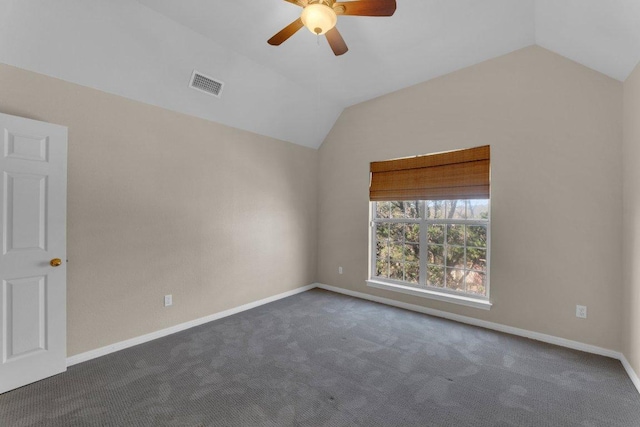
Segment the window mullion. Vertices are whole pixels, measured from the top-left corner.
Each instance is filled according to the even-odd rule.
[[[466,294],[467,290],[467,265],[468,267],[467,260],[467,227],[468,226],[464,225],[464,241],[463,239],[464,247],[463,268],[463,277],[464,291]]]
[[[427,287],[427,277],[428,273],[427,266],[427,253],[428,249],[427,236],[428,225],[427,220],[423,219],[420,223],[419,244],[419,251],[420,255],[419,260],[419,282],[420,286]]]
[[[390,278],[391,276],[390,261],[390,255],[391,235],[390,224],[388,223],[386,224],[387,230],[387,236],[386,243],[387,247],[386,264],[386,277]]]
[[[402,250],[402,273],[403,281],[407,281],[407,277],[406,270],[407,267],[406,262],[406,224],[403,224],[402,231],[401,252]]]
[[[377,202],[372,202],[370,229],[371,236],[372,248],[370,257],[371,261],[371,266],[370,277],[375,277],[377,272],[377,248],[378,244],[377,235],[377,226],[374,220],[376,218],[377,206]]]
[[[444,271],[443,280],[443,288],[447,289],[447,266],[448,244],[448,227],[446,223],[445,223],[444,227],[443,238],[443,273]]]

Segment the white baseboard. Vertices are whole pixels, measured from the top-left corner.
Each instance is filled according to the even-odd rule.
[[[640,379],[624,355],[625,354],[621,354],[621,356],[620,360],[628,375],[638,391],[640,392]]]
[[[67,366],[71,366],[83,362],[150,341],[219,319],[248,310],[269,303],[300,293],[305,292],[316,287],[316,284],[313,284],[302,287],[253,302],[204,317],[180,324],[164,329],[140,336],[106,346],[76,355],[67,358]]]
[[[363,293],[336,287],[319,283],[314,284],[319,288],[351,296],[376,302],[422,313],[488,329],[528,338],[573,349],[617,359],[621,360],[621,353],[619,352],[583,343],[549,335],[478,319],[407,303]]]

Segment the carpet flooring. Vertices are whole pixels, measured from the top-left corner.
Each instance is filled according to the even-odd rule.
[[[619,361],[529,340],[315,289],[273,303],[74,366],[65,373],[4,394],[0,396],[0,427],[44,426],[471,426],[640,426],[640,397]]]

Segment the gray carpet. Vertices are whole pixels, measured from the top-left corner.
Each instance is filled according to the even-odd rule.
[[[0,426],[465,426],[640,426],[640,397],[618,361],[503,334],[319,290],[314,290],[72,367],[64,374],[0,395]]]

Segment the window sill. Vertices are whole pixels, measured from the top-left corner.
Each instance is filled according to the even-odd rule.
[[[423,289],[418,289],[402,285],[373,280],[367,280],[367,286],[392,291],[398,292],[415,296],[432,299],[470,307],[487,310],[491,310],[492,304],[489,300],[463,296]]]

